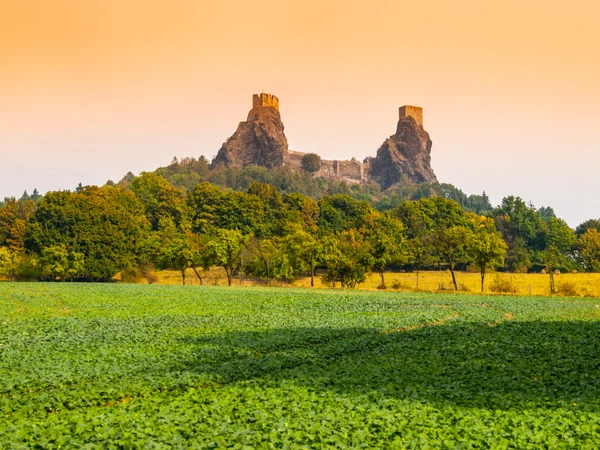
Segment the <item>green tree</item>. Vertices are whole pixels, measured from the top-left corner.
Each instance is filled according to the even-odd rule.
[[[297,193],[292,193],[284,196],[284,202],[287,214],[287,224],[293,223],[302,224],[309,232],[316,232],[318,227],[317,225],[320,213],[319,204],[311,198],[305,195]]]
[[[343,288],[354,288],[356,285],[365,281],[368,270],[372,263],[370,256],[366,250],[366,246],[360,234],[355,230],[344,231],[336,236],[329,235],[323,238],[323,258],[327,267],[327,272],[323,277],[323,281],[334,283],[339,282]]]
[[[286,254],[290,261],[290,265],[294,269],[296,273],[307,272],[310,274],[311,282],[311,287],[314,287],[315,269],[322,259],[324,250],[322,242],[313,234],[304,230],[301,226],[296,226],[284,237],[283,244]]]
[[[0,247],[0,276],[8,278],[10,280],[14,280],[15,276],[15,271],[18,265],[17,255],[6,247]]]
[[[575,266],[575,246],[577,238],[575,233],[564,220],[553,217],[549,219],[547,226],[544,232],[544,238],[545,248],[551,248],[560,253],[560,257],[556,261],[558,265],[553,268],[563,270],[572,270]],[[542,257],[542,264],[546,264]],[[548,257],[547,253],[544,257]]]
[[[433,237],[433,245],[440,258],[447,264],[451,274],[452,280],[455,290],[458,290],[458,286],[455,273],[456,265],[460,263],[464,263],[468,262],[467,244],[472,238],[472,231],[468,226],[462,225],[458,225],[447,228],[438,228]]]
[[[364,224],[366,218],[373,210],[371,206],[366,202],[357,200],[348,195],[343,194],[339,194],[328,197],[324,197],[318,202],[320,210],[318,225],[323,232],[336,234],[353,229],[360,229]]]
[[[63,280],[69,278],[72,280],[82,273],[84,266],[84,257],[81,253],[71,252],[63,245],[55,245],[43,249],[39,262],[41,269],[41,273],[44,278],[52,281]]]
[[[532,205],[528,205],[520,197],[508,196],[503,199],[500,206],[492,212],[497,230],[500,231],[508,247],[505,263],[508,270],[522,272],[527,271],[535,259],[535,255],[545,248],[543,237],[545,224],[540,215]]]
[[[304,171],[308,173],[314,173],[320,170],[321,166],[321,157],[314,153],[307,153],[302,157],[301,162],[301,166]]]
[[[472,259],[475,265],[479,270],[481,278],[481,292],[484,293],[484,286],[485,276],[488,269],[493,270],[503,265],[507,247],[500,233],[496,231],[493,219],[487,218],[480,216],[474,215],[469,218],[472,226],[473,230],[467,243],[467,253]]]
[[[250,236],[242,234],[240,230],[217,229],[206,245],[207,255],[213,265],[219,266],[223,267],[226,273],[228,281],[228,285],[231,286],[234,274],[239,270],[242,263],[242,257]]]
[[[129,186],[144,205],[146,216],[151,225],[152,230],[157,230],[161,219],[170,218],[178,229],[185,231],[190,228],[190,222],[189,213],[184,192],[176,188],[172,185],[163,177],[155,173],[151,173],[143,172],[140,176],[133,179]]]
[[[600,232],[594,228],[590,228],[577,240],[577,247],[583,262],[584,268],[589,272],[600,272]]]
[[[269,285],[272,277],[273,263],[278,260],[280,252],[279,244],[277,240],[273,238],[267,238],[253,237],[249,240],[248,247],[250,257],[254,264],[246,268],[246,270],[251,270],[254,274],[266,279],[266,284]]]
[[[84,269],[77,275],[78,279],[90,281],[108,280],[120,271],[133,266],[146,236],[148,229],[148,223],[145,217],[143,206],[133,193],[118,187],[85,187],[77,193],[67,191],[51,192],[37,203],[37,208],[30,220],[26,230],[25,246],[30,251],[41,256],[46,248],[58,246],[83,255],[84,259]]]
[[[391,264],[405,264],[408,260],[408,254],[404,246],[403,225],[401,221],[386,214],[377,213],[373,213],[368,220],[368,224],[365,227],[365,234],[367,246],[367,251],[369,255],[372,269],[378,273],[381,279],[381,287],[385,289],[385,284],[384,273]]]
[[[584,222],[577,227],[575,232],[578,237],[579,237],[585,234],[588,230],[593,228],[594,229],[600,232],[600,220],[596,219],[591,219]]]

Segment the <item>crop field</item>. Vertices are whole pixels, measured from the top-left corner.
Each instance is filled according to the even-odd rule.
[[[600,299],[590,298],[503,297],[387,292],[105,284],[0,284],[0,448],[464,448],[600,448]]]

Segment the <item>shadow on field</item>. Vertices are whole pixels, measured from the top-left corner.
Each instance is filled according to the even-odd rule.
[[[506,322],[496,326],[461,322],[384,335],[374,330],[355,328],[335,329],[313,328],[276,329],[265,332],[242,332],[219,335],[214,337],[185,339],[187,344],[197,345],[197,358],[186,363],[184,370],[211,375],[223,383],[256,380],[273,387],[287,380],[314,390],[325,390],[354,395],[367,395],[375,401],[383,397],[389,397],[494,409],[506,409],[514,407],[556,407],[565,405],[595,408],[600,405],[600,324],[581,321],[535,322]]]

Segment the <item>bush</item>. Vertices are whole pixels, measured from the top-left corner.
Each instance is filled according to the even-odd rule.
[[[569,282],[561,282],[557,289],[557,293],[562,296],[567,296],[574,297],[579,295],[579,291],[576,286],[575,283]]]
[[[489,287],[490,290],[495,293],[509,293],[513,294],[517,293],[517,287],[512,277],[504,277],[499,274],[497,274],[492,282]]]
[[[411,287],[408,285],[398,280],[396,280],[392,283],[391,287],[392,289],[397,290],[403,290],[401,291],[411,290]]]
[[[151,271],[146,273],[145,277],[147,280],[149,284],[153,284],[157,282],[158,280],[158,276],[155,271]]]
[[[127,283],[135,283],[137,280],[137,272],[135,268],[130,268],[123,270],[121,273],[121,281]]]
[[[383,284],[379,284],[377,287],[378,290],[385,290],[387,289],[387,285],[386,287],[385,283],[381,283]]]
[[[314,173],[321,169],[321,157],[314,153],[308,153],[303,156],[301,162],[301,166],[304,171],[310,173]]]

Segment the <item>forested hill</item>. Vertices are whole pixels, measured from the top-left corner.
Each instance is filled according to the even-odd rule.
[[[237,191],[247,191],[250,185],[256,182],[271,184],[283,194],[300,193],[317,200],[325,196],[340,194],[347,194],[356,199],[367,201],[378,210],[390,210],[404,200],[415,200],[438,196],[457,201],[465,211],[486,214],[492,211],[492,206],[485,192],[481,195],[467,195],[461,190],[450,184],[444,183],[413,183],[407,177],[384,191],[375,179],[365,183],[349,184],[343,180],[331,180],[316,177],[308,171],[296,171],[284,166],[270,168],[251,166],[245,169],[237,169],[218,166],[211,170],[207,159],[202,155],[200,158],[174,158],[169,166],[157,169],[154,173],[161,175],[174,186],[188,192],[201,182],[207,181],[220,187]],[[126,186],[135,176],[130,171],[117,185]],[[115,184],[111,180],[107,184]]]
[[[252,166],[243,170],[219,169],[209,171],[205,159],[177,161],[153,173],[127,176],[118,183],[108,182],[104,187],[80,186],[73,191],[58,191],[6,199],[0,205],[0,279],[108,281],[116,274],[143,274],[150,282],[153,270],[174,269],[184,274],[191,267],[201,280],[203,271],[215,266],[223,267],[229,279],[237,272],[265,279],[291,280],[296,277],[315,274],[317,267],[324,271],[323,281],[351,288],[361,282],[369,271],[380,273],[381,287],[385,287],[384,273],[388,270],[450,269],[456,290],[455,270],[472,269],[481,272],[482,283],[489,270],[520,271],[600,271],[600,221],[590,220],[573,230],[549,208],[538,209],[516,197],[506,197],[498,207],[492,208],[485,195],[468,197],[449,184],[415,185],[405,182],[383,192],[375,185],[353,186],[325,182],[308,174],[292,172],[282,168],[268,170]]]

